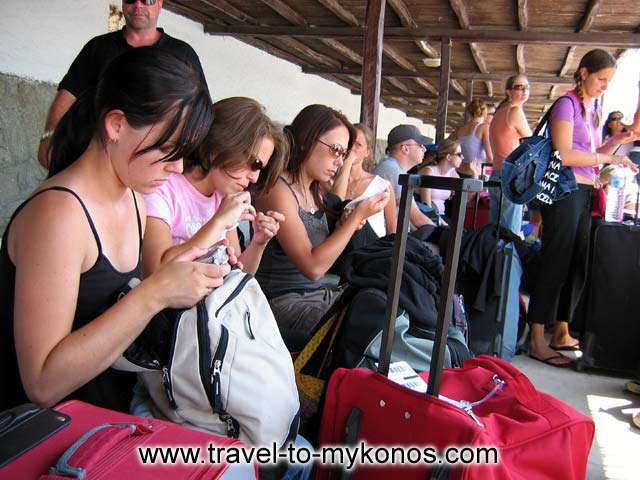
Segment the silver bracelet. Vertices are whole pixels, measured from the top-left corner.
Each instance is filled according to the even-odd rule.
[[[41,142],[53,136],[54,132],[53,128],[52,130],[47,130],[42,134],[40,138],[40,142]]]

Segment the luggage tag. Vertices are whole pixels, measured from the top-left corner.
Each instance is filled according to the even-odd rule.
[[[398,361],[390,364],[388,378],[393,381],[403,386],[418,392],[426,393],[427,389],[427,384],[406,361]]]

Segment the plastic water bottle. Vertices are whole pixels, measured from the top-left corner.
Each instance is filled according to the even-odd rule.
[[[606,198],[605,221],[618,222],[622,221],[625,202],[625,193],[627,177],[623,169],[619,169],[612,175],[607,192]]]

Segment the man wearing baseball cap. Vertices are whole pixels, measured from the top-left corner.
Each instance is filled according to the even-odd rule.
[[[413,167],[418,165],[422,162],[427,145],[431,143],[430,139],[422,135],[416,126],[404,124],[394,127],[389,133],[385,159],[376,167],[374,174],[388,180],[394,188],[396,202],[399,206],[401,190],[398,180],[400,174],[404,174]],[[413,227],[417,228],[434,223],[419,210],[413,198],[410,213],[410,220]]]

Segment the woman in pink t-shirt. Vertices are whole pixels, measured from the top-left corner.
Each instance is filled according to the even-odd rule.
[[[232,97],[214,103],[214,119],[211,129],[198,154],[186,160],[184,174],[174,174],[152,194],[145,196],[148,217],[143,252],[143,265],[146,272],[153,272],[162,264],[194,246],[209,249],[224,238],[235,253],[241,251],[235,226],[242,220],[252,220],[254,233],[248,248],[237,257],[244,269],[252,275],[256,271],[266,244],[278,232],[279,223],[285,219],[282,214],[272,211],[256,213],[251,204],[249,188],[257,194],[262,194],[271,188],[282,171],[288,150],[288,144],[281,130],[269,118],[260,104],[254,100],[242,97]]]
[[[417,172],[423,175],[458,178],[459,176],[456,170],[462,164],[462,152],[459,142],[448,138],[441,142],[436,152],[428,153],[429,157],[425,162],[428,166],[420,166]],[[438,214],[443,218],[445,211],[445,201],[450,198],[452,192],[448,190],[422,188],[420,191],[420,197],[421,201],[430,207],[436,206],[438,210]]]
[[[602,164],[619,164],[637,170],[628,157],[612,154],[621,142],[634,140],[635,136],[627,133],[625,137],[615,135],[601,146],[599,132],[600,114],[598,100],[607,88],[616,70],[616,61],[608,52],[596,49],[589,52],[583,57],[574,75],[576,87],[555,103],[549,121],[553,146],[559,151],[564,165],[572,168],[579,188],[562,199],[541,208],[543,222],[541,272],[532,292],[528,319],[532,325],[530,356],[551,366],[566,367],[572,362],[555,350],[579,350],[579,342],[569,334],[569,325],[585,285],[591,226],[591,203],[598,167]],[[555,323],[550,345],[546,344],[544,334],[545,324]]]

